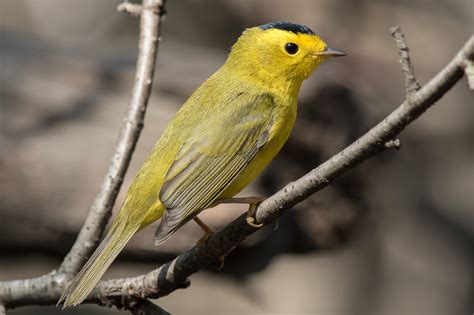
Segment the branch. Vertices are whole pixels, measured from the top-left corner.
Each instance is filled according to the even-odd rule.
[[[16,306],[34,304],[51,304],[44,301],[57,300],[69,279],[76,274],[93,251],[97,247],[113,208],[118,193],[143,126],[144,117],[151,90],[158,45],[160,34],[162,17],[165,0],[144,0],[141,17],[139,47],[135,81],[127,115],[121,128],[118,142],[107,172],[99,191],[92,205],[88,216],[72,248],[60,266],[58,270],[38,278],[32,279],[0,282],[0,299],[4,304],[6,308],[12,308]]]
[[[400,26],[396,26],[389,29],[392,36],[399,51],[400,58],[399,60],[401,64],[403,73],[405,77],[405,83],[406,93],[407,99],[414,93],[420,89],[420,86],[416,79],[414,72],[414,69],[411,62],[409,54],[409,50],[405,40],[403,32],[401,30]]]
[[[414,93],[382,121],[349,146],[318,167],[296,181],[291,183],[261,203],[257,210],[255,216],[258,223],[269,224],[278,219],[287,210],[316,192],[328,186],[331,182],[359,164],[380,152],[407,126],[433,105],[462,78],[464,69],[463,65],[468,60],[474,60],[474,36],[471,36],[454,58],[433,78],[422,88]],[[190,283],[188,277],[211,263],[216,262],[221,256],[225,256],[242,241],[257,230],[246,223],[246,214],[243,214],[211,237],[201,249],[194,247],[180,255],[172,261],[144,275],[132,278],[101,281],[88,298],[87,302],[92,302],[104,295],[110,298],[118,296],[121,290],[125,291],[131,296],[138,298],[158,298],[166,295],[177,289],[188,287]]]
[[[117,6],[117,10],[120,12],[125,12],[135,17],[140,16],[142,13],[142,6],[134,3],[127,2],[123,2]]]
[[[465,74],[467,78],[468,82],[468,86],[470,90],[474,90],[474,61],[470,60],[466,60],[464,67]]]
[[[129,164],[139,136],[143,127],[143,123],[152,84],[156,57],[160,33],[161,9],[164,5],[164,1],[144,0],[143,4],[146,8],[141,16],[139,50],[136,72],[136,78],[130,102],[127,116],[124,120],[114,154],[111,160],[108,171],[104,179],[99,192],[91,207],[89,214],[71,250],[60,266],[59,271],[71,276],[76,274],[97,246],[110,216]]]

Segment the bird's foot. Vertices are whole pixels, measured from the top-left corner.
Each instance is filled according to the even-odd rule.
[[[219,199],[214,202],[212,206],[215,206],[219,204],[226,203],[240,203],[249,204],[249,207],[246,220],[247,224],[256,229],[260,228],[264,225],[254,222],[256,221],[255,216],[255,212],[261,202],[262,202],[267,198],[261,197],[240,197],[236,198],[229,198]]]
[[[247,214],[246,220],[247,224],[254,228],[258,229],[262,227],[265,224],[260,223],[256,223],[255,213],[257,209],[261,202],[263,202],[264,198],[260,198],[259,200],[253,201],[255,202],[249,204],[249,208]]]
[[[201,251],[205,245],[208,241],[215,233],[215,231],[201,220],[200,218],[196,216],[193,220],[199,225],[204,232],[204,235],[200,238],[196,244],[197,248],[198,247]]]
[[[194,220],[203,230],[205,232],[203,236],[200,238],[196,244],[199,250],[203,252],[203,254],[207,254],[203,251],[205,245],[208,241],[215,233],[215,231],[196,216]],[[222,270],[224,266],[225,262],[225,259],[226,255],[221,255],[218,259],[220,263],[219,264],[218,270]]]

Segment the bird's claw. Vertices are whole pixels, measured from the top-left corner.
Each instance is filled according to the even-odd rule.
[[[258,229],[262,227],[265,224],[259,223],[255,223],[255,218],[251,216],[247,216],[246,220],[247,224],[254,228]]]
[[[223,255],[221,256],[220,256],[218,260],[219,260],[220,263],[218,268],[216,269],[218,270],[222,270],[224,267],[225,261],[225,257],[227,256]]]
[[[249,211],[248,209],[246,220],[247,224],[254,228],[258,229],[262,227],[265,224],[260,223],[256,223],[255,214],[256,210],[259,205],[264,199],[263,199],[249,205]]]
[[[203,248],[211,237],[215,234],[215,232],[211,230],[207,230],[204,235],[200,238],[196,244],[199,249],[203,249]]]

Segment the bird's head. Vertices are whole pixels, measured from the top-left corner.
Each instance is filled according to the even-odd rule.
[[[318,64],[331,57],[347,55],[344,52],[329,48],[325,42],[306,26],[287,22],[274,22],[247,29],[233,46],[227,62],[234,68],[242,74],[254,78],[259,81],[267,81],[270,83],[276,81],[285,81],[295,84],[299,86],[304,79],[308,78]]]

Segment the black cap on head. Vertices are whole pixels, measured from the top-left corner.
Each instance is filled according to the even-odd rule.
[[[296,34],[300,33],[302,34],[315,35],[315,33],[305,25],[297,24],[289,22],[272,22],[260,26],[259,28],[265,31],[265,30],[272,29],[278,29],[287,31],[292,32]]]

